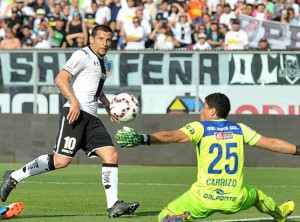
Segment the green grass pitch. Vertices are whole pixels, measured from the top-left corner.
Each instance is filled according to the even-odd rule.
[[[185,167],[135,166],[119,166],[119,198],[128,201],[139,201],[140,205],[135,214],[117,218],[109,219],[106,214],[106,202],[103,188],[101,182],[101,165],[76,165],[74,164],[65,169],[52,172],[29,178],[17,185],[17,189],[13,190],[6,203],[1,205],[9,204],[13,202],[22,201],[25,206],[23,212],[17,217],[9,221],[32,222],[30,221],[47,222],[57,221],[88,222],[98,221],[105,222],[123,221],[126,222],[156,222],[158,213],[169,202],[187,190],[196,179],[196,167]],[[296,209],[292,216],[288,221],[300,221],[300,169],[294,168],[245,168],[245,182],[263,190],[267,194],[271,196],[279,203],[283,202],[288,199],[293,199],[296,204]],[[217,214],[200,221],[272,221],[269,216],[259,213],[254,207],[252,209],[232,215],[227,215]],[[2,163],[0,166],[0,173],[2,176],[5,170],[19,168],[23,164],[6,164]]]

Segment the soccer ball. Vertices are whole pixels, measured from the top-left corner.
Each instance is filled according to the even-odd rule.
[[[136,97],[130,94],[126,93],[122,93],[115,95],[111,102],[110,107],[110,113],[120,122],[125,123],[130,122],[134,120],[138,114],[140,109],[139,107],[139,103]]]

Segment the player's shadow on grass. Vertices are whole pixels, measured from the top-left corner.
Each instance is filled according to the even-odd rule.
[[[107,214],[103,213],[105,214],[48,214],[30,215],[21,215],[13,219],[17,219],[21,220],[23,219],[27,219],[47,218],[62,218],[83,216],[96,217],[103,216],[107,217]],[[126,218],[133,217],[140,217],[155,216],[159,214],[159,211],[145,211],[143,212],[138,212],[128,215],[123,215],[122,217]]]
[[[107,216],[107,214],[41,214],[37,215],[21,215],[13,219],[21,219],[32,218],[30,219],[37,218],[54,218],[59,217],[57,218],[70,217],[87,216],[91,217],[95,216],[96,217],[103,216]]]
[[[138,211],[140,212],[136,212],[133,214],[131,215],[135,215],[143,217],[144,216],[159,216],[157,215],[161,212],[159,211],[142,211],[144,212]]]

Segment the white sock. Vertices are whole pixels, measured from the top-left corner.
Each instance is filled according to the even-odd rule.
[[[49,163],[50,162],[52,161],[53,162],[53,155],[51,155],[45,154],[47,155],[42,155],[38,157],[21,168],[15,171],[10,176],[19,182],[28,177],[36,175],[53,170],[51,166],[52,166],[53,163]],[[51,159],[52,157],[52,160],[49,159]],[[50,164],[50,168],[49,165],[49,164]]]
[[[108,209],[112,207],[118,199],[118,165],[116,164],[108,164],[104,163],[102,166],[102,183],[105,191],[107,203],[107,207]]]

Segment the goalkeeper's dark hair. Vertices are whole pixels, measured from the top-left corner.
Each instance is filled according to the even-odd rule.
[[[228,97],[224,94],[220,93],[214,93],[205,97],[205,100],[209,108],[215,108],[217,112],[217,115],[218,117],[226,119],[230,111],[231,107],[230,101]]]

